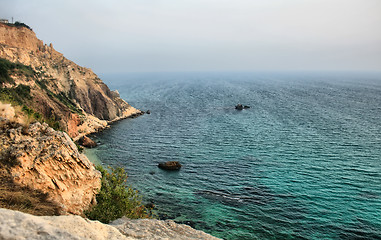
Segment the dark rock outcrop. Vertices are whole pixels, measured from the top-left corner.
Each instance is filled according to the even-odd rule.
[[[250,108],[250,106],[239,104],[238,103],[235,107],[235,109],[240,110],[246,109]]]
[[[167,170],[178,170],[180,169],[182,165],[177,161],[166,161],[168,162],[163,162],[158,164],[158,166],[160,169]]]
[[[239,104],[235,106],[235,109],[239,110],[243,110],[243,105],[241,104]]]

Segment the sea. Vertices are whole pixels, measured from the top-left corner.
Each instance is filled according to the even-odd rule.
[[[381,239],[381,73],[355,72],[192,72],[101,74],[101,78],[113,89],[117,89],[123,99],[136,108],[152,112],[136,118],[119,121],[100,133],[92,136],[99,144],[98,148],[86,150],[86,154],[95,162],[102,165],[125,168],[129,176],[127,183],[141,194],[145,203],[154,203],[158,217],[188,224],[197,229],[226,240],[265,239]],[[158,162],[178,161],[183,165],[180,171],[168,172],[158,168]],[[243,110],[235,110],[237,103],[251,107]]]

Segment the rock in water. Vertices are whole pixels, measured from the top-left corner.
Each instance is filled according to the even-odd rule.
[[[238,103],[235,107],[235,109],[240,110],[246,109],[250,108],[250,106],[239,104]]]
[[[243,110],[243,108],[244,108],[242,104],[239,104],[235,106],[235,109],[239,110]]]
[[[178,170],[180,169],[182,165],[177,161],[166,161],[168,162],[163,162],[158,164],[158,167],[165,170]]]
[[[83,136],[83,137],[79,139],[78,143],[83,146],[89,148],[93,148],[97,146],[97,143],[88,137],[87,136]]]

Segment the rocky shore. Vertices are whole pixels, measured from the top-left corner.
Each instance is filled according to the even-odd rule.
[[[73,239],[116,240],[157,240],[162,239],[185,240],[215,240],[219,239],[200,231],[196,230],[186,225],[176,223],[170,220],[166,220],[142,219],[132,220],[124,218],[119,219],[109,224],[103,224],[97,221],[92,221],[75,215],[57,216],[35,216],[16,211],[0,208],[0,239],[52,239],[61,240]]]

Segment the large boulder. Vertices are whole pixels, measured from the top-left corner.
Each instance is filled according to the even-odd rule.
[[[84,136],[78,140],[78,143],[83,146],[89,148],[93,148],[97,146],[97,143],[90,138],[86,136]]]
[[[180,169],[182,165],[177,161],[166,161],[168,162],[163,162],[158,164],[158,167],[165,170],[178,170]]]

